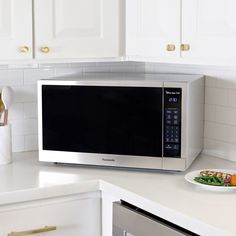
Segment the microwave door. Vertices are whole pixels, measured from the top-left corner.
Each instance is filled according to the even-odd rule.
[[[42,85],[42,112],[43,134],[43,150],[61,151],[83,153],[95,153],[113,155],[145,156],[152,157],[162,157],[163,150],[162,135],[163,129],[162,125],[163,121],[162,109],[163,103],[162,88],[158,87],[140,87],[96,86],[85,86],[75,85],[71,86],[61,85]]]

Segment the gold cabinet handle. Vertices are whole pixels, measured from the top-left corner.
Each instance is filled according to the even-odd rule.
[[[50,50],[49,47],[41,47],[40,51],[41,49],[41,52],[45,53],[49,53]]]
[[[176,48],[174,44],[167,44],[166,49],[168,51],[175,51]]]
[[[181,51],[189,51],[190,49],[190,45],[188,44],[181,44]]]
[[[21,48],[19,49],[21,53],[28,53],[29,51],[29,47],[27,46],[21,46],[23,47],[19,47]]]
[[[45,226],[45,227],[37,229],[29,230],[28,231],[14,232],[8,233],[8,236],[22,236],[34,234],[46,232],[51,231],[53,231],[57,229],[55,226]]]

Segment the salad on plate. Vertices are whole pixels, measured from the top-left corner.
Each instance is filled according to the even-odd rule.
[[[236,172],[235,174],[218,171],[210,170],[201,170],[198,176],[194,177],[194,181],[198,182],[198,183],[207,185],[216,186],[221,187],[219,186],[226,187],[235,187],[236,185]]]

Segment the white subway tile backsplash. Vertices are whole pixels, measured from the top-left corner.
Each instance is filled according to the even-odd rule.
[[[217,123],[211,122],[206,121],[205,124],[205,135],[204,133],[205,138],[217,140],[221,141],[225,141],[227,138],[227,127],[226,125]]]
[[[7,69],[10,70],[16,70],[14,69],[23,70],[24,68],[26,69],[27,67],[27,69],[31,68],[35,69],[38,68],[38,63],[33,62],[31,63],[21,63],[19,60],[19,63],[14,63],[16,64],[11,63],[7,65]]]
[[[81,75],[83,71],[83,68],[79,67],[73,68],[68,68],[64,67],[66,68],[61,67],[61,68],[59,67],[57,68],[55,68],[55,76],[67,76],[74,75],[78,74]]]
[[[205,104],[205,120],[208,121],[215,121],[216,117],[216,107],[215,105],[211,105]]]
[[[127,66],[125,65],[119,65],[115,66],[112,66],[111,68],[111,72],[117,73],[122,72],[135,72],[136,70],[136,66],[134,65]]]
[[[234,144],[229,143],[220,141],[218,141],[210,139],[205,139],[204,142],[204,153],[211,155],[218,156],[218,157],[230,160],[235,161],[236,145]]]
[[[228,104],[228,91],[226,89],[214,88],[210,87],[206,87],[205,92],[205,103],[211,105],[218,105],[227,106]]]
[[[231,107],[236,108],[236,90],[228,90],[228,106]]]
[[[39,64],[38,67],[38,68],[43,69],[48,68],[52,69],[57,68],[64,68],[68,67],[67,68],[71,67],[71,64],[69,63],[41,63],[43,64]]]
[[[226,134],[226,138],[223,140],[221,141],[224,141],[228,143],[235,144],[236,144],[236,127],[234,126],[228,126],[225,128],[226,132],[225,130]]]
[[[108,68],[109,67],[110,67],[111,62],[105,62],[98,63],[94,62],[84,62],[80,63],[70,63],[70,67],[75,68],[91,67],[94,67],[99,64],[99,65],[103,66],[104,64],[105,63],[106,63],[105,65],[105,67],[107,63]]]
[[[84,73],[93,72],[97,73],[96,72],[100,73],[99,72],[101,73],[104,72],[104,73],[107,72],[111,72],[111,68],[106,66],[93,66],[95,67],[91,66],[86,66],[82,68],[82,72]]]
[[[25,85],[29,85],[36,84],[37,80],[41,79],[45,79],[53,77],[55,74],[55,69],[53,68],[50,68],[46,69],[30,69],[24,70],[24,83]]]
[[[0,70],[5,70],[3,69],[7,70],[8,69],[8,65],[6,64],[4,65],[0,65]]]
[[[0,87],[2,87],[6,85],[10,86],[23,85],[23,81],[24,75],[22,70],[0,70]]]
[[[215,120],[216,122],[226,124],[232,126],[236,126],[236,109],[234,108],[228,107],[216,106],[215,109]]]
[[[33,151],[38,150],[38,135],[36,134],[34,135],[26,135],[25,138],[25,145],[24,150],[27,151]]]
[[[14,103],[10,106],[9,111],[9,120],[11,121],[23,119],[24,117],[23,112],[24,114],[23,106],[25,105],[22,103]]]
[[[208,76],[206,76],[205,85],[207,87],[214,88],[216,85],[216,78]]]
[[[12,87],[14,91],[14,101],[18,103],[31,102],[36,102],[37,100],[37,87],[35,83],[34,85],[30,85],[16,86],[18,87],[12,86]]]
[[[220,78],[214,80],[217,82],[215,82],[215,86],[218,88],[229,89],[236,89],[236,81],[232,80],[218,79]]]
[[[37,129],[37,119],[25,119],[21,120],[16,120],[13,122],[12,123],[12,132],[13,136],[18,135],[24,135],[37,134],[38,130]]]
[[[155,63],[146,63],[145,67],[145,71],[148,73],[158,73],[156,70]]]
[[[23,104],[23,108],[24,118],[26,119],[33,118],[37,118],[37,103],[35,102],[31,103],[25,103]]]
[[[23,152],[25,150],[25,146],[24,135],[12,135],[12,151],[15,152]]]
[[[139,65],[135,65],[135,72],[139,73],[143,73],[145,70],[145,65],[143,64],[137,64]]]

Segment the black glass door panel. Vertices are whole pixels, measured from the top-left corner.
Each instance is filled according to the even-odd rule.
[[[75,152],[115,154],[145,156],[162,156],[162,88],[121,87],[80,86],[42,85],[42,105],[43,127],[43,150],[49,150]]]

